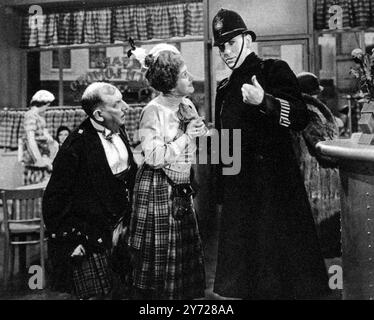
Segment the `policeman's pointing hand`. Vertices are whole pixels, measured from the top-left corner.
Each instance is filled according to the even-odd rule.
[[[256,76],[253,76],[251,80],[252,80],[252,85],[247,83],[243,84],[242,88],[241,89],[243,98],[243,102],[247,104],[258,105],[263,101],[264,95],[264,91],[263,89],[257,80]]]

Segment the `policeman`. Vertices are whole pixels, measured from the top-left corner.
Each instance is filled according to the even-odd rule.
[[[218,86],[216,100],[216,124],[219,129],[241,129],[241,140],[230,143],[240,143],[241,153],[241,171],[236,175],[223,175],[220,169],[218,178],[221,188],[222,210],[217,267],[214,291],[221,296],[248,299],[290,299],[318,297],[327,292],[328,279],[321,253],[310,208],[303,183],[292,147],[289,129],[301,130],[306,126],[308,119],[306,106],[302,98],[296,77],[286,62],[281,60],[262,60],[252,51],[252,43],[256,38],[256,34],[248,29],[240,15],[233,11],[221,9],[212,20],[214,46],[218,47],[221,59],[232,71],[230,77],[222,81]]]

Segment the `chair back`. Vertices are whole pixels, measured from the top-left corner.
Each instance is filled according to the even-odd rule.
[[[20,225],[24,226],[31,225],[29,226],[40,224],[43,228],[44,224],[42,214],[41,212],[42,208],[42,200],[44,189],[42,188],[34,188],[36,189],[15,190],[17,189],[7,190],[1,190],[1,196],[3,204],[4,219],[3,224],[4,222],[5,233],[9,235],[9,225],[12,224],[13,226]]]

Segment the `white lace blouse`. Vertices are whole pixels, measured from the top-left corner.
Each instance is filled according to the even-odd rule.
[[[180,121],[177,115],[179,108],[179,103],[171,103],[167,106],[160,104],[158,98],[154,98],[143,110],[140,119],[139,136],[145,163],[155,168],[166,168],[171,170],[185,173],[190,171],[191,164],[195,162],[196,144],[195,139],[191,139],[185,134],[180,126]],[[183,98],[182,102],[190,105],[196,110],[192,102],[188,98]]]

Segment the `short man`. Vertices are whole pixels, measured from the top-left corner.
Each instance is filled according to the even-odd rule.
[[[82,106],[89,117],[75,131],[71,133],[59,151],[53,164],[54,169],[43,199],[43,215],[49,236],[49,255],[52,266],[52,288],[62,291],[73,291],[79,299],[94,299],[107,297],[112,290],[113,274],[110,266],[109,253],[112,243],[112,231],[120,217],[129,218],[131,208],[131,198],[136,170],[136,166],[124,128],[125,112],[128,106],[122,99],[120,91],[111,84],[97,82],[88,86],[84,92],[81,100]]]
[[[225,175],[220,177],[223,187],[222,217],[219,243],[218,258],[214,291],[222,296],[249,299],[291,299],[316,297],[327,291],[328,280],[304,186],[292,147],[289,129],[302,130],[308,122],[306,106],[302,99],[296,77],[286,62],[279,60],[261,60],[251,49],[252,42],[256,39],[255,33],[247,28],[240,15],[233,11],[221,9],[213,19],[214,45],[218,47],[221,58],[232,71],[230,77],[219,83],[216,100],[216,124],[219,129],[241,129],[241,172],[236,175]]]

